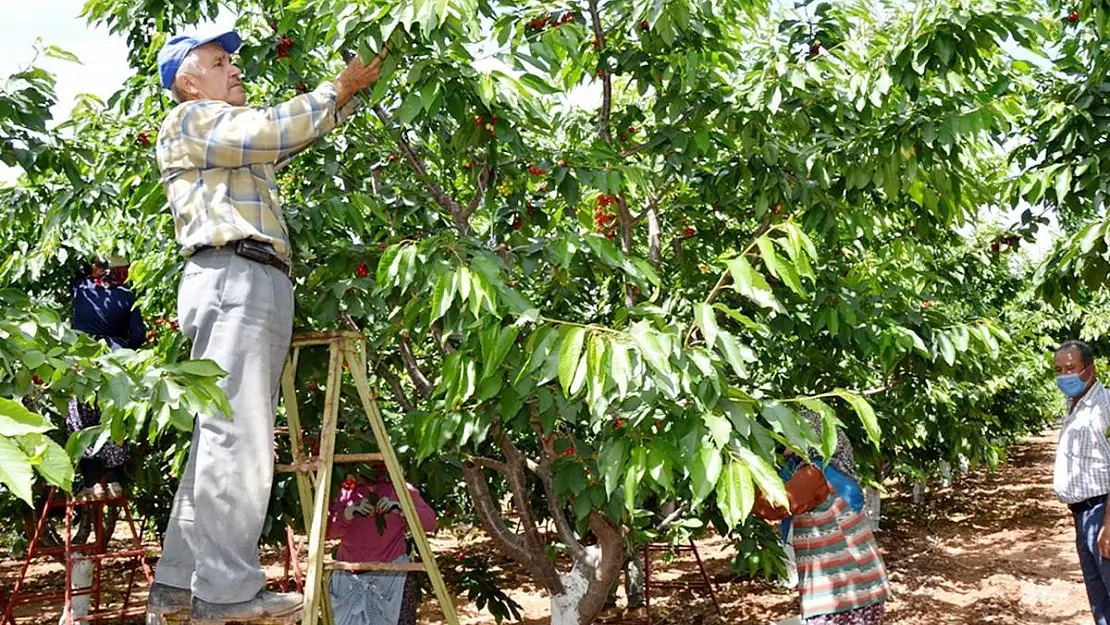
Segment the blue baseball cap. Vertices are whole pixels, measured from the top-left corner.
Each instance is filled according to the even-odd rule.
[[[235,52],[241,45],[242,41],[240,35],[234,30],[208,37],[199,37],[191,35],[179,35],[169,40],[159,52],[157,59],[162,87],[169,89],[172,86],[179,68],[188,54],[197,47],[212,42],[218,42],[229,54]]]

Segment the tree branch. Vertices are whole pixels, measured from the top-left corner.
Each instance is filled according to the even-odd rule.
[[[526,464],[524,457],[507,434],[501,437],[501,448],[506,457],[508,469],[507,476],[519,519],[524,531],[524,541],[534,560],[533,569],[539,582],[552,594],[561,594],[566,591],[555,567],[544,551],[539,531],[530,507],[530,500],[525,476]]]
[[[500,511],[495,504],[486,478],[480,466],[471,460],[463,462],[464,479],[479,518],[486,530],[508,555],[527,570],[534,571],[534,563],[531,555],[520,538],[505,526]]]
[[[591,532],[598,538],[598,546],[601,550],[600,562],[596,568],[585,596],[579,601],[579,625],[589,625],[594,617],[601,611],[608,597],[609,591],[620,572],[625,559],[622,530],[596,511],[591,511],[589,521]]]
[[[675,521],[685,512],[686,505],[685,503],[680,505],[672,512],[659,522],[656,528],[656,531],[661,532],[665,531]]]
[[[465,216],[468,219],[478,207],[490,182],[492,176],[492,172],[488,164],[483,166],[479,176],[477,188],[466,209]]]
[[[402,337],[400,341],[400,352],[403,364],[418,393],[425,399],[431,395],[433,387],[429,380],[423,373],[419,367],[407,338]]]
[[[384,363],[379,362],[375,368],[376,373],[387,382],[393,394],[393,398],[402,408],[407,413],[412,413],[417,409],[404,391],[399,377],[395,374]]]
[[[432,180],[423,161],[409,142],[404,137],[403,130],[398,129],[396,139],[397,143],[409,164],[423,184],[441,206],[445,208],[452,216],[456,229],[461,236],[469,233],[469,222],[461,206]],[[374,105],[374,111],[378,117],[388,129],[392,126],[391,118],[382,105]]]
[[[599,58],[599,69],[602,73],[603,93],[603,102],[599,114],[599,135],[607,144],[612,142],[609,126],[612,102],[612,91],[611,76],[607,66],[601,63],[604,59],[605,39],[598,7],[598,0],[589,0],[589,8],[593,33],[598,44]]]
[[[539,479],[543,488],[549,511],[561,539],[566,545],[573,559],[577,562],[586,559],[586,552],[578,537],[569,522],[556,494],[553,482],[552,459],[555,455],[550,435],[545,437],[538,420],[532,419],[532,428],[540,438],[544,451],[544,457],[539,464],[529,460],[528,467]]]
[[[661,262],[661,230],[656,203],[652,203],[645,211],[647,216],[648,224],[649,256],[652,264],[658,267]]]

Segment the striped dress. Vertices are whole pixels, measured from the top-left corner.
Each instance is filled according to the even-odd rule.
[[[835,492],[811,511],[793,516],[793,541],[798,569],[802,616],[807,625],[879,625],[882,621],[884,601],[889,598],[891,590],[883,562],[865,515],[857,512]],[[850,441],[839,430],[836,453],[828,462],[854,478],[854,461]],[[803,413],[820,433],[821,424],[817,415]]]

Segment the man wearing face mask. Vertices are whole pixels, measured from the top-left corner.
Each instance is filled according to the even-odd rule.
[[[1077,548],[1095,625],[1110,625],[1110,537],[1107,500],[1110,486],[1110,399],[1104,386],[1098,381],[1092,351],[1088,345],[1079,341],[1067,341],[1055,351],[1054,363],[1057,385],[1067,397],[1068,411],[1060,434],[1054,473],[1054,488],[1059,499],[1068,505],[1072,512],[1077,534]]]

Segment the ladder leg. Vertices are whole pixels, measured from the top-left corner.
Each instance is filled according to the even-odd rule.
[[[341,387],[341,357],[343,350],[342,341],[331,342],[329,362],[328,385],[326,390],[324,416],[320,442],[321,466],[318,472],[311,524],[308,528],[309,538],[308,568],[305,587],[305,610],[302,625],[317,625],[320,614],[320,596],[323,590],[324,556],[331,475],[333,468],[334,447]]]
[[[366,374],[367,366],[365,359],[364,341],[360,340],[357,351],[348,343],[347,357],[351,365],[350,369],[362,403],[400,503],[422,563],[428,575],[448,625],[459,625],[458,618],[449,592],[443,579],[421,522],[415,510],[415,506],[374,396],[369,386]]]
[[[54,497],[57,491],[57,487],[51,487],[34,533],[29,544],[27,554],[15,584],[9,597],[0,623],[10,622],[14,624],[13,613],[16,599],[19,594],[31,561],[35,554],[38,543],[42,535]]]
[[[73,565],[71,540],[72,536],[72,518],[75,511],[72,498],[67,497],[66,504],[64,545],[65,563],[64,615],[66,625],[73,625],[72,612],[72,569]]]
[[[721,610],[716,595],[714,587],[703,563],[694,541],[691,537],[689,542],[699,568],[701,575],[709,593],[718,615],[721,615]]]
[[[302,426],[299,414],[295,385],[295,378],[299,349],[296,349],[293,357],[288,359],[282,376],[281,387],[285,402],[287,424],[290,432],[290,439],[294,464],[301,462],[306,456],[302,438]],[[303,472],[297,471],[296,478],[299,498],[306,531],[311,527],[312,517],[312,488],[308,476]],[[327,392],[331,393],[330,374],[329,372],[329,385]]]

